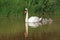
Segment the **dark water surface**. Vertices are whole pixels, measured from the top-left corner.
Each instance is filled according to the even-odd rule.
[[[60,19],[54,18],[56,19],[52,19],[54,20],[51,24],[41,25],[36,28],[31,28],[29,25],[29,29],[28,32],[29,30],[28,36],[26,39],[24,35],[25,29],[25,23],[23,18],[23,20],[21,19],[13,18],[13,17],[10,19],[9,19],[5,17],[2,18],[0,18],[0,40],[60,40]]]

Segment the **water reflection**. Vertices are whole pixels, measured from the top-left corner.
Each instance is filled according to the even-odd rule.
[[[51,24],[53,20],[50,18],[49,19],[45,18],[44,20],[43,18],[41,22],[33,22],[29,23],[31,22],[26,22],[25,25],[26,28],[25,37],[28,37],[28,26],[30,26],[32,28],[36,28],[42,25]]]
[[[47,24],[51,24],[53,21],[51,18],[47,19],[48,18],[44,18],[43,20],[42,18],[42,23],[43,25]]]

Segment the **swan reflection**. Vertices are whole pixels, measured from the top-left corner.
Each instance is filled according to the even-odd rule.
[[[31,28],[36,28],[40,25],[42,24],[40,23],[35,22],[37,23],[30,22],[32,23],[25,22],[25,34],[24,32],[25,37],[28,37],[28,26],[33,27]]]
[[[24,37],[28,37],[28,26],[30,26],[32,28],[36,28],[42,25],[51,24],[53,20],[52,19],[48,19],[44,18],[46,19],[42,19],[42,22],[25,22],[25,24],[26,30],[24,35],[26,36]]]

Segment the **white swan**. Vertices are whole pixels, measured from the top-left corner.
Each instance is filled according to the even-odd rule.
[[[41,21],[42,18],[40,18],[36,16],[30,17],[28,20],[28,10],[29,9],[25,8],[26,18],[25,19],[26,25],[25,23],[26,28],[26,32],[24,33],[25,37],[28,37],[28,26],[27,21],[28,23],[31,22],[37,22]]]
[[[43,24],[39,22],[34,22],[36,23],[32,22],[29,22],[28,25],[29,26],[32,28],[36,28],[40,26],[39,25],[41,26]]]
[[[33,16],[28,19],[28,10],[29,9],[25,8],[26,18],[25,17],[25,22],[39,22],[43,19],[36,16]]]

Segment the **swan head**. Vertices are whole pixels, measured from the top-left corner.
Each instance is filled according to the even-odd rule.
[[[28,8],[25,8],[24,12],[25,14],[28,13]]]

